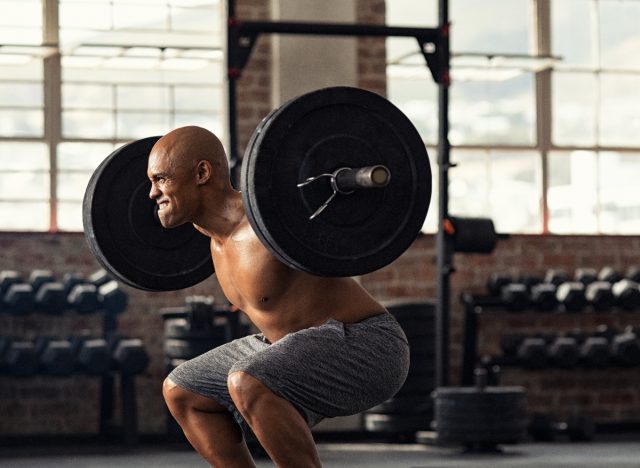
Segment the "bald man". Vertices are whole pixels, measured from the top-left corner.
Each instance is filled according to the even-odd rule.
[[[211,239],[211,253],[218,281],[229,301],[245,312],[260,333],[241,338],[214,349],[177,367],[164,382],[163,393],[169,409],[192,445],[214,467],[255,467],[242,434],[251,429],[277,467],[321,467],[310,428],[324,418],[355,414],[387,400],[400,389],[408,373],[409,351],[406,337],[395,319],[353,279],[317,277],[288,267],[275,258],[259,240],[248,221],[240,192],[235,191],[230,184],[228,163],[223,147],[217,137],[203,128],[191,126],[176,129],[163,137],[153,147],[148,160],[148,176],[152,184],[150,196],[159,205],[159,219],[166,229],[189,223]]]

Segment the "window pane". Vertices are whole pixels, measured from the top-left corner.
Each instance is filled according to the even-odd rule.
[[[49,153],[47,145],[43,143],[16,142],[2,141],[0,144],[0,171],[26,171],[30,170],[39,171],[45,171],[49,170]]]
[[[71,83],[65,83],[62,87],[62,106],[66,109],[113,109],[112,87],[104,85],[81,84]]]
[[[61,28],[67,29],[72,28],[81,29],[104,30],[109,30],[111,27],[111,10],[108,4],[96,2],[89,3],[78,1],[61,1],[59,9],[59,20]]]
[[[534,83],[532,74],[526,73],[496,81],[471,80],[454,82],[451,92],[450,121],[451,119],[450,140],[452,144],[520,144],[531,145],[535,143],[535,112]]]
[[[210,114],[180,113],[176,113],[172,127],[179,127],[193,125],[204,127],[216,134],[219,138],[224,139],[224,130],[222,120],[218,116]]]
[[[45,231],[49,229],[49,221],[50,215],[48,202],[41,202],[37,203],[31,202],[4,202],[0,201],[0,218],[2,222],[0,229],[7,231],[15,230],[28,231]]]
[[[42,26],[42,6],[40,0],[4,0],[0,2],[0,8],[2,12],[0,15],[0,44],[30,44],[35,45],[41,43],[42,39],[41,24]]]
[[[75,202],[60,201],[57,206],[57,220],[58,228],[63,231],[83,231],[82,216],[82,205],[81,201]]]
[[[560,66],[569,65],[592,66],[596,65],[594,52],[596,47],[594,34],[592,30],[595,10],[593,2],[582,0],[553,0],[551,13],[552,27],[551,37],[553,54],[563,57]]]
[[[107,143],[88,143],[66,142],[58,145],[58,169],[62,171],[71,170],[93,170],[115,149],[114,145]]]
[[[49,174],[42,172],[0,172],[0,200],[40,200],[49,198]]]
[[[117,138],[128,138],[137,139],[153,135],[162,135],[171,130],[170,119],[169,115],[156,113],[145,113],[123,112],[117,114]]]
[[[452,215],[467,216],[488,216],[489,210],[489,151],[482,151],[452,149],[451,158],[457,165],[449,171],[449,210]],[[437,170],[435,163],[433,167]]]
[[[640,75],[617,75],[604,73],[600,75],[601,94],[599,118],[600,144],[604,146],[640,146],[640,115],[638,111],[640,104]]]
[[[73,200],[81,201],[83,197],[92,173],[88,172],[84,173],[80,172],[69,173],[65,172],[59,172],[57,176],[57,197],[62,200],[66,201]]]
[[[421,231],[427,233],[436,233],[439,222],[438,218],[439,214],[438,209],[438,196],[439,185],[437,163],[437,157],[438,153],[436,148],[432,147],[428,147],[427,150],[431,166],[432,182],[432,191],[429,208],[426,219]]]
[[[174,90],[174,103],[175,109],[180,111],[185,110],[214,110],[220,112],[224,106],[224,97],[222,89],[217,87],[188,87],[176,86]]]
[[[572,145],[589,146],[596,144],[596,112],[597,84],[595,75],[587,73],[575,73],[557,72],[553,74],[552,85],[552,138],[555,145]]]
[[[145,109],[158,110],[170,109],[170,105],[169,88],[157,86],[133,86],[119,85],[117,88],[117,105],[119,109],[132,109],[141,110]]]
[[[640,58],[638,52],[640,48],[640,31],[637,26],[640,19],[640,1],[612,0],[604,1],[600,0],[599,4],[600,8],[600,25],[601,67],[606,68],[631,69],[640,70]]]
[[[43,135],[44,129],[44,118],[43,111],[39,110],[22,110],[18,109],[10,110],[0,110],[0,136],[13,137],[38,137]]]
[[[427,77],[421,78],[400,77],[402,70],[396,72],[389,70],[388,94],[388,98],[403,111],[416,127],[424,140],[431,145],[437,143],[438,121],[438,106],[437,87],[432,80]]]
[[[62,132],[65,137],[74,138],[111,138],[115,135],[113,117],[110,112],[98,111],[63,111],[62,120]]]
[[[549,216],[549,230],[554,233],[596,233],[598,229],[597,216],[597,166],[596,153],[588,151],[575,151],[571,152],[553,152],[548,155],[548,169],[551,176],[549,180],[548,200]]]
[[[615,234],[637,234],[640,230],[640,200],[638,196],[638,175],[640,175],[640,153],[626,154],[611,152],[603,152],[599,154],[598,168],[600,195],[599,205],[600,209],[600,232]]]
[[[0,107],[43,107],[43,88],[41,83],[0,82]]]
[[[175,7],[171,8],[171,28],[175,30],[188,31],[205,31],[213,29],[220,30],[220,24],[221,20],[217,10],[204,6],[206,7],[199,7],[181,8]]]
[[[539,233],[542,229],[541,202],[542,197],[541,168],[541,156],[534,152],[512,152],[494,151],[490,153],[491,161],[489,174],[490,180],[490,187],[489,200],[490,208],[489,217],[493,220],[498,232],[508,232]]]
[[[529,0],[453,0],[450,2],[451,8],[451,20],[452,24],[451,47],[454,52],[522,53],[527,54],[533,49],[530,45],[531,31],[531,13]]]

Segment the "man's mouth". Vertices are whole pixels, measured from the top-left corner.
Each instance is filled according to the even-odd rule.
[[[158,203],[158,211],[161,211],[169,205],[169,202],[167,201],[163,201]]]

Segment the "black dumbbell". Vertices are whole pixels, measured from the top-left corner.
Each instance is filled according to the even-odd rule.
[[[626,272],[625,277],[626,278],[637,283],[640,283],[640,267],[638,266],[632,266],[628,268]]]
[[[517,282],[520,283],[525,284],[529,291],[536,285],[540,284],[544,282],[544,278],[540,276],[532,274],[521,274]]]
[[[25,315],[31,313],[35,307],[35,301],[33,288],[31,284],[27,283],[13,283],[8,288],[4,296],[4,300],[5,308],[10,312],[17,315]]]
[[[604,368],[610,365],[611,361],[611,351],[609,343],[606,338],[600,337],[587,337],[584,342],[580,346],[580,358],[581,362],[585,367],[600,368]]]
[[[575,270],[574,280],[582,283],[586,286],[598,280],[598,273],[596,269],[592,268],[579,268]]]
[[[600,312],[605,312],[611,310],[615,304],[615,299],[610,282],[597,280],[587,285],[585,292],[585,297],[594,310]]]
[[[64,286],[65,294],[68,297],[74,287],[78,284],[84,284],[90,282],[84,278],[84,276],[79,273],[70,272],[63,274],[62,282]]]
[[[525,333],[515,332],[513,333],[509,333],[502,335],[500,342],[501,348],[504,356],[511,357],[516,357],[518,349],[523,341],[527,336]]]
[[[62,282],[53,281],[55,282],[46,282],[40,286],[35,294],[35,303],[36,309],[48,314],[61,314],[68,308],[68,304],[64,286]]]
[[[502,302],[508,310],[514,312],[521,311],[527,308],[529,304],[529,292],[527,286],[522,283],[510,283],[503,286],[500,295]]]
[[[623,279],[613,284],[612,288],[612,292],[615,299],[615,304],[619,307],[626,310],[634,310],[640,308],[640,289],[638,283],[628,279]]]
[[[75,359],[71,344],[68,340],[57,339],[53,337],[41,336],[36,338],[35,343],[35,347],[38,358],[40,371],[44,374],[58,376],[67,376],[73,373],[75,366]]]
[[[50,282],[54,282],[55,278],[51,270],[39,269],[35,269],[30,273],[28,282],[32,285],[35,294],[39,289],[43,285]]]
[[[558,435],[567,435],[571,441],[589,441],[593,440],[595,432],[595,425],[593,420],[589,415],[583,414],[575,414],[570,416],[566,422],[557,422],[551,414],[547,413],[533,413],[530,418],[528,430],[534,441],[554,441]]]
[[[490,295],[498,297],[501,295],[503,287],[513,282],[512,276],[510,274],[502,272],[493,272],[487,281],[487,290]]]
[[[562,368],[574,368],[579,364],[580,358],[580,354],[578,345],[576,339],[572,337],[563,336],[559,336],[549,344],[549,360],[552,365]]]
[[[108,343],[110,348],[113,363],[115,368],[124,374],[131,375],[141,374],[145,371],[150,361],[142,340],[134,338],[127,338],[115,335],[108,339]]]
[[[599,271],[598,276],[598,280],[602,281],[606,281],[613,284],[619,281],[623,278],[622,274],[614,268],[610,266],[605,266]]]
[[[2,270],[0,273],[0,311],[7,308],[4,302],[4,298],[6,293],[11,285],[16,283],[20,283],[24,282],[19,272],[14,270]]]
[[[526,337],[519,346],[516,354],[518,363],[528,368],[537,369],[545,367],[548,363],[548,346],[546,342],[543,338],[533,337]]]
[[[545,273],[544,282],[546,283],[550,283],[558,286],[564,283],[569,281],[569,277],[565,271],[560,269],[550,269]]]
[[[94,284],[86,283],[81,283],[73,286],[69,294],[67,299],[70,308],[81,314],[89,314],[98,311],[100,307],[100,302],[97,288]]]
[[[102,269],[93,273],[88,277],[88,281],[98,287],[112,280],[111,276],[107,272],[106,270]]]
[[[601,337],[606,339],[608,343],[612,343],[611,342],[615,336],[620,334],[621,332],[619,329],[613,326],[602,324],[604,325],[598,325],[592,335],[592,336],[597,337]]]
[[[551,283],[541,283],[531,287],[530,300],[533,306],[542,311],[551,311],[556,309],[558,305],[558,300],[556,296],[557,290],[557,286]]]
[[[557,289],[556,296],[557,300],[563,307],[566,312],[581,312],[587,305],[587,300],[585,294],[585,288],[584,283],[573,281],[571,282],[565,282],[559,285]]]
[[[101,309],[113,314],[118,314],[122,312],[126,309],[128,302],[128,295],[123,291],[115,280],[111,280],[98,287],[98,297]]]
[[[611,353],[615,362],[620,365],[626,367],[631,367],[640,366],[640,341],[637,335],[631,331],[626,331],[615,336],[611,342]]]
[[[111,353],[106,339],[93,337],[87,332],[83,332],[82,334],[73,336],[69,338],[72,346],[72,351],[75,357],[77,367],[79,371],[93,375],[103,374],[109,371],[111,367]]]
[[[3,341],[4,352],[0,356],[0,368],[3,372],[13,376],[19,376],[23,377],[35,375],[38,370],[38,360],[34,344],[33,342],[24,340],[12,340],[11,338],[5,337]]]

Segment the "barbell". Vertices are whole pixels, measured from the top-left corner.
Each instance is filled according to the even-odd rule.
[[[311,92],[290,100],[267,115],[257,127],[249,142],[242,161],[240,187],[247,217],[258,238],[275,257],[291,267],[314,275],[333,277],[356,276],[377,270],[399,257],[417,237],[426,217],[431,197],[431,171],[426,148],[414,125],[396,106],[377,94],[353,87],[330,87]],[[103,267],[116,278],[133,287],[152,291],[175,290],[195,285],[214,273],[209,240],[190,224],[171,229],[164,229],[158,220],[155,202],[149,199],[150,184],[146,172],[149,152],[160,137],[154,136],[129,143],[116,150],[101,163],[90,179],[83,201],[83,226],[89,247]]]

